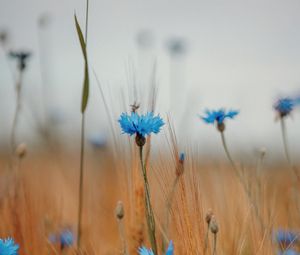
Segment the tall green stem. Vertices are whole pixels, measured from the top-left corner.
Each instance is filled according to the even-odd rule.
[[[79,193],[78,214],[77,235],[77,247],[79,251],[80,249],[81,242],[82,228],[82,218],[83,198],[83,193],[84,165],[84,161],[85,141],[85,113],[83,110],[82,114],[81,125],[81,139],[80,160],[80,166],[79,187]],[[89,4],[89,0],[87,0],[86,3],[86,14],[85,35],[85,45],[87,45],[88,25],[88,18]]]
[[[144,181],[145,197],[146,213],[146,217],[148,229],[148,233],[152,249],[154,255],[158,255],[157,248],[156,238],[155,233],[155,220],[153,211],[150,198],[150,190],[149,185],[146,168],[143,159],[143,146],[139,146],[140,158],[141,167]]]

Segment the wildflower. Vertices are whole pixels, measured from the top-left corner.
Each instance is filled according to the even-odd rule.
[[[69,247],[73,245],[74,241],[74,236],[73,232],[69,229],[64,229],[60,234],[60,244],[62,249],[66,248],[64,247]]]
[[[300,102],[297,101],[300,99],[295,99],[288,97],[284,97],[286,98],[281,98],[276,101],[273,107],[277,112],[278,113],[280,118],[282,118],[288,116],[293,110],[296,104]]]
[[[224,122],[226,118],[230,118],[233,119],[237,114],[238,116],[239,111],[233,110],[229,110],[227,113],[224,109],[220,109],[216,111],[214,109],[213,111],[207,110],[205,112],[206,116],[201,116],[202,120],[208,124],[217,124],[217,127],[220,132],[223,132],[225,128],[225,126]]]
[[[144,115],[140,115],[132,111],[130,115],[126,113],[122,113],[119,120],[120,125],[123,132],[128,134],[131,136],[135,134],[136,136],[136,141],[137,145],[142,147],[145,143],[145,136],[154,133],[156,134],[160,132],[160,128],[164,125],[164,123],[162,119],[159,115],[155,117],[153,112],[149,112]]]
[[[14,59],[17,59],[18,61],[18,67],[20,71],[24,71],[26,67],[26,63],[27,59],[31,56],[31,53],[30,52],[22,51],[17,52],[13,51],[12,50],[9,54],[10,57]]]
[[[2,239],[0,237],[0,255],[18,255],[19,245],[15,243],[13,239],[12,238]]]
[[[173,255],[174,253],[174,246],[172,241],[170,241],[167,251],[166,250],[166,255]]]
[[[62,250],[73,245],[75,240],[75,237],[73,232],[70,228],[66,228],[61,231],[62,232],[51,234],[48,239],[53,244],[59,244]]]
[[[150,248],[149,251],[146,247],[143,247],[139,248],[139,255],[154,255],[153,251]],[[174,246],[172,241],[170,241],[168,248],[166,252],[166,255],[173,255],[174,253]]]
[[[300,253],[299,253],[293,249],[289,249],[282,251],[278,251],[278,253],[276,254],[281,255],[299,255]]]
[[[275,234],[275,238],[277,242],[280,246],[286,247],[290,246],[299,240],[300,235],[296,233],[291,231],[278,230]]]

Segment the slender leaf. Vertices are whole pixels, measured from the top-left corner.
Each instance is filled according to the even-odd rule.
[[[81,28],[79,24],[77,19],[76,14],[74,15],[76,28],[82,51],[85,63],[84,79],[83,86],[82,96],[81,111],[83,113],[85,112],[89,97],[89,80],[88,61],[87,56],[86,45]]]

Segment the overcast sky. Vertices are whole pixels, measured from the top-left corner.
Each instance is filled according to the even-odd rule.
[[[122,110],[115,94],[120,94],[119,87],[127,87],[130,66],[135,66],[134,71],[142,85],[149,79],[145,70],[150,68],[155,61],[157,68],[157,80],[160,86],[158,110],[164,116],[169,108],[170,80],[177,108],[172,111],[178,112],[182,109],[188,109],[184,122],[185,129],[189,141],[213,145],[219,145],[218,137],[212,128],[201,123],[196,117],[206,108],[226,107],[239,109],[241,113],[235,121],[228,122],[228,136],[239,146],[250,145],[251,148],[263,146],[272,148],[281,146],[279,123],[274,123],[274,115],[272,105],[277,96],[294,94],[300,92],[300,0],[219,0],[205,1],[199,0],[173,1],[155,0],[150,1],[136,0],[108,1],[90,0],[90,11],[88,45],[88,51],[91,68],[95,70],[104,86],[109,87],[115,100],[111,102],[116,111]],[[85,0],[0,0],[0,29],[6,29],[10,35],[10,49],[32,49],[33,55],[24,78],[24,97],[27,102],[22,122],[25,130],[29,130],[30,104],[39,109],[43,100],[41,86],[41,65],[45,69],[47,104],[50,111],[59,111],[65,114],[66,121],[65,128],[78,133],[80,116],[79,110],[83,71],[82,57],[74,25],[73,12],[77,13],[80,23],[84,25]],[[8,134],[15,103],[12,78],[2,48],[0,54],[0,110],[2,134]],[[106,132],[107,128],[104,118],[103,106],[94,77],[91,74],[91,100],[88,111],[89,118],[88,133]],[[288,122],[289,140],[294,149],[300,150],[300,114],[298,110]],[[166,45],[171,38],[182,38],[186,43],[186,51],[179,60],[170,60]],[[150,31],[152,44],[147,48],[138,47],[136,38],[138,33],[145,30]],[[41,30],[37,24],[38,19],[45,14],[49,17],[49,24]],[[14,67],[10,61],[10,68]]]

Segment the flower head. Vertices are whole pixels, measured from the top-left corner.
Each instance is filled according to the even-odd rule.
[[[139,255],[154,255],[153,251],[150,249],[149,250],[145,247],[144,246],[140,248],[139,247],[138,253],[139,251]]]
[[[0,255],[18,255],[19,245],[15,243],[13,239],[12,238],[9,238],[5,239],[0,239]]]
[[[147,248],[143,246],[144,247],[139,248],[138,253],[139,251],[139,255],[154,255],[153,251],[151,249],[147,249]],[[170,241],[168,248],[165,255],[173,255],[174,253],[174,246],[172,241]]]
[[[226,112],[226,110],[222,109],[220,109],[216,111],[214,110],[206,110],[205,112],[206,116],[201,116],[202,120],[208,124],[217,124],[217,127],[220,132],[223,132],[225,128],[225,126],[224,122],[226,118],[230,118],[232,119],[237,115],[239,114],[239,111],[234,110],[230,110]]]
[[[75,240],[75,236],[73,232],[70,228],[64,228],[58,233],[56,233],[50,234],[49,238],[48,238],[51,243],[54,244],[59,244],[62,250],[65,248],[69,247],[73,245]]]
[[[144,115],[140,115],[135,112],[131,112],[131,114],[130,115],[126,113],[122,113],[119,120],[118,121],[120,124],[121,128],[123,132],[128,134],[131,136],[135,134],[140,138],[144,139],[146,135],[150,135],[151,133],[155,133],[155,134],[159,133],[161,128],[164,124],[163,120],[162,119],[159,115],[155,116],[153,112],[149,112]]]
[[[74,236],[73,232],[69,229],[64,229],[60,234],[60,244],[62,248],[72,246],[74,242]]]
[[[276,101],[273,107],[277,112],[281,118],[282,118],[289,115],[293,110],[295,106],[298,102],[298,101],[299,100],[288,97],[284,97],[286,98],[281,98]]]
[[[283,247],[287,247],[290,246],[296,242],[299,241],[300,237],[299,234],[296,233],[291,231],[278,230],[275,234],[275,238],[278,244]]]
[[[169,244],[168,248],[166,252],[166,255],[173,255],[174,253],[174,246],[172,241],[170,241]]]

